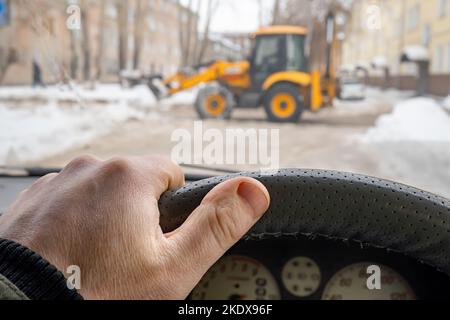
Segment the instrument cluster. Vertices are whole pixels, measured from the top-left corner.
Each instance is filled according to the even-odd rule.
[[[281,299],[324,300],[410,300],[448,296],[447,289],[450,284],[449,277],[402,255],[387,252],[386,250],[373,248],[364,248],[359,245],[322,239],[282,239],[241,242],[210,269],[189,296],[194,300],[277,300]]]

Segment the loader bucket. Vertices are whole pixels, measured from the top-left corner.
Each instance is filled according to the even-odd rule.
[[[157,100],[159,100],[164,98],[169,95],[168,94],[168,90],[164,82],[163,81],[162,76],[158,75],[154,76],[152,76],[148,77],[147,82],[148,87],[155,96]]]

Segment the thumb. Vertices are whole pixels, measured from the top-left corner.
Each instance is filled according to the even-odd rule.
[[[239,177],[224,182],[217,186],[208,193],[200,205],[169,240],[177,242],[177,247],[182,250],[181,255],[185,256],[186,262],[203,274],[231,247],[245,235],[248,231],[261,217],[269,207],[270,199],[269,193],[263,184],[254,179],[245,177]]]

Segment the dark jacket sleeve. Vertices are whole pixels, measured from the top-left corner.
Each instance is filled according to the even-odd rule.
[[[69,289],[67,285],[67,281],[63,274],[52,265],[36,253],[25,247],[10,240],[0,239],[0,299],[24,300],[28,299],[35,300],[81,300],[82,298],[75,289]]]

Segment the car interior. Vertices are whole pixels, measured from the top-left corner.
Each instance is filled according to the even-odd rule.
[[[160,227],[165,234],[178,229],[214,186],[237,176],[255,178],[267,188],[271,198],[269,210],[231,249],[210,268],[186,298],[190,300],[450,300],[450,96],[450,1],[422,1],[284,0],[224,1],[220,0],[96,1],[20,1],[0,0],[0,191],[0,217],[22,191],[47,174],[57,172],[72,159],[88,153],[102,159],[126,155],[163,154],[185,169],[186,184],[179,189],[166,191],[159,199]],[[265,167],[278,168],[271,171],[249,171]]]
[[[258,179],[267,187],[272,198],[272,203],[267,213],[242,240],[238,243],[208,271],[189,296],[193,300],[353,300],[389,300],[444,299],[449,298],[450,274],[450,201],[428,193],[397,183],[355,174],[331,171],[292,169],[284,169],[274,173],[257,172],[232,174],[205,179],[203,175],[186,175],[187,183],[181,189],[167,192],[160,198],[161,226],[164,232],[172,231],[182,224],[192,210],[199,205],[206,193],[219,183],[237,175],[244,175]],[[33,183],[39,176],[46,173],[31,169],[32,177],[21,174],[0,176],[0,210],[2,213],[19,192]],[[380,288],[370,288],[370,280],[374,267],[380,276]]]

